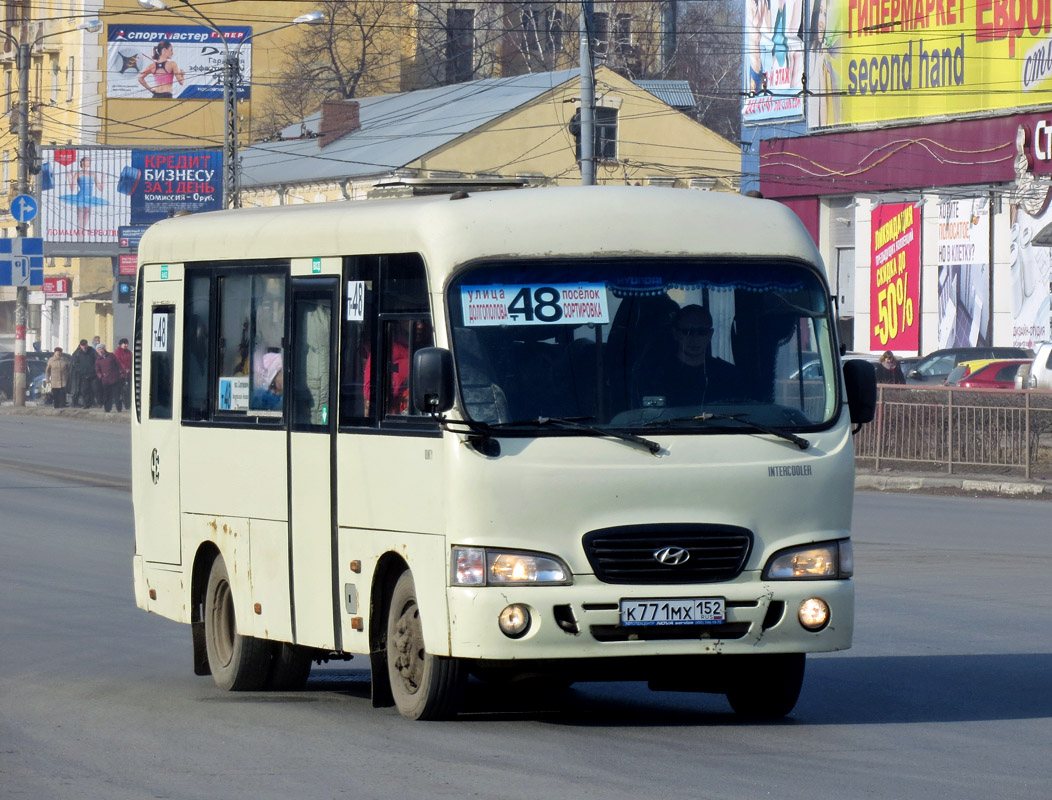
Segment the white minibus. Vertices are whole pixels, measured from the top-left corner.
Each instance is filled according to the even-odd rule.
[[[852,641],[852,427],[873,417],[873,367],[854,361],[841,368],[830,291],[817,248],[791,210],[771,201],[678,189],[582,187],[521,190],[240,210],[172,218],[151,226],[141,241],[136,299],[133,431],[134,581],[138,607],[190,625],[195,669],[228,690],[291,690],[304,686],[314,661],[360,656],[371,670],[373,703],[422,720],[454,715],[467,680],[550,686],[597,680],[647,680],[653,689],[724,693],[737,713],[753,717],[784,716],[797,703],[807,653],[842,650]]]

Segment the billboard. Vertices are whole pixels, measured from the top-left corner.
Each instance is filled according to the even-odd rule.
[[[1052,338],[1052,262],[1049,247],[1032,245],[1032,239],[1052,222],[1052,205],[1039,217],[1032,217],[1017,205],[1012,205],[1010,211],[1012,221],[1009,249],[1009,288],[1012,319],[1012,346],[1034,348],[1036,343]]]
[[[119,243],[121,226],[148,224],[180,212],[200,212],[218,210],[222,207],[222,157],[219,150],[143,150],[69,147],[63,148],[45,148],[42,152],[40,182],[41,231],[46,242]]]
[[[237,86],[237,97],[241,99],[250,97],[251,66],[251,27],[221,27],[224,37],[204,26],[173,25],[110,25],[108,31],[106,97],[114,99],[221,99],[223,95],[223,64],[227,51],[238,53],[240,75]]]
[[[813,127],[961,115],[1045,104],[1052,85],[1052,45],[1049,0],[1006,3],[1002,0],[977,0],[973,3],[926,0],[813,0],[808,39],[808,126]]]
[[[938,335],[939,348],[986,346],[992,345],[989,252],[990,232],[989,198],[973,198],[939,203],[938,245],[939,316]]]
[[[804,0],[746,0],[745,14],[744,73],[744,99],[742,109],[742,122],[757,122],[803,115],[803,92],[804,54],[802,31]]]
[[[918,351],[919,344],[920,312],[921,212],[913,203],[880,205],[873,209],[871,220],[872,259],[870,301],[872,329],[870,343],[870,350]]]

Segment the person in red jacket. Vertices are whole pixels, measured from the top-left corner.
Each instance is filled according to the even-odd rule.
[[[115,403],[118,412],[122,411],[122,404],[121,391],[122,385],[120,364],[115,355],[107,350],[105,344],[100,344],[98,348],[98,355],[94,367],[100,386],[101,399],[105,412],[110,412]]]
[[[129,342],[127,338],[120,338],[118,349],[113,353],[121,367],[121,386],[119,394],[124,406],[130,408],[131,403],[130,394],[130,383],[133,355],[129,347]]]

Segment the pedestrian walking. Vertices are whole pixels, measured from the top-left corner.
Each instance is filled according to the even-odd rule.
[[[900,384],[905,384],[905,379],[902,368],[895,356],[891,351],[886,351],[879,359],[876,370],[877,378],[877,383]]]
[[[98,350],[98,356],[94,364],[95,371],[100,387],[100,401],[108,414],[115,404],[119,413],[122,408],[121,390],[122,386],[120,364],[115,355],[107,350],[105,344],[100,343]]]
[[[120,395],[124,406],[130,408],[131,403],[130,396],[130,383],[133,355],[129,347],[129,340],[121,337],[117,350],[113,353],[121,367],[121,380]]]
[[[71,360],[63,351],[62,347],[55,347],[53,356],[48,359],[45,370],[45,376],[50,383],[53,402],[55,408],[62,408],[66,406],[66,397],[67,387],[72,369]]]
[[[95,392],[96,375],[94,365],[97,355],[96,351],[88,345],[87,339],[82,339],[72,357],[72,405],[89,408],[93,405]]]

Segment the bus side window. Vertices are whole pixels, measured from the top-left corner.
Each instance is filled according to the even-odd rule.
[[[378,426],[379,418],[408,417],[413,413],[409,406],[409,368],[412,352],[432,342],[427,274],[422,257],[416,253],[352,256],[345,260],[345,300],[341,339],[340,426]]]
[[[369,426],[372,407],[369,374],[372,364],[371,356],[374,338],[376,310],[375,305],[375,290],[380,260],[380,256],[356,256],[345,259],[345,296],[341,327],[340,418],[340,426]]]
[[[384,324],[384,416],[407,416],[419,413],[410,406],[410,377],[409,372],[413,354],[420,348],[431,346],[433,339],[430,319],[418,319],[387,320]]]
[[[175,323],[175,314],[173,306],[156,306],[151,311],[149,418],[154,419],[171,419],[173,398],[173,371]]]
[[[283,409],[284,363],[283,343],[285,314],[284,309],[286,280],[284,274],[261,272],[253,274],[224,275],[219,278],[218,322],[219,344],[218,360],[219,374],[213,397],[218,413],[257,412],[277,417]]]
[[[186,319],[184,347],[182,420],[204,420],[208,418],[209,350],[210,296],[211,274],[187,275]]]

